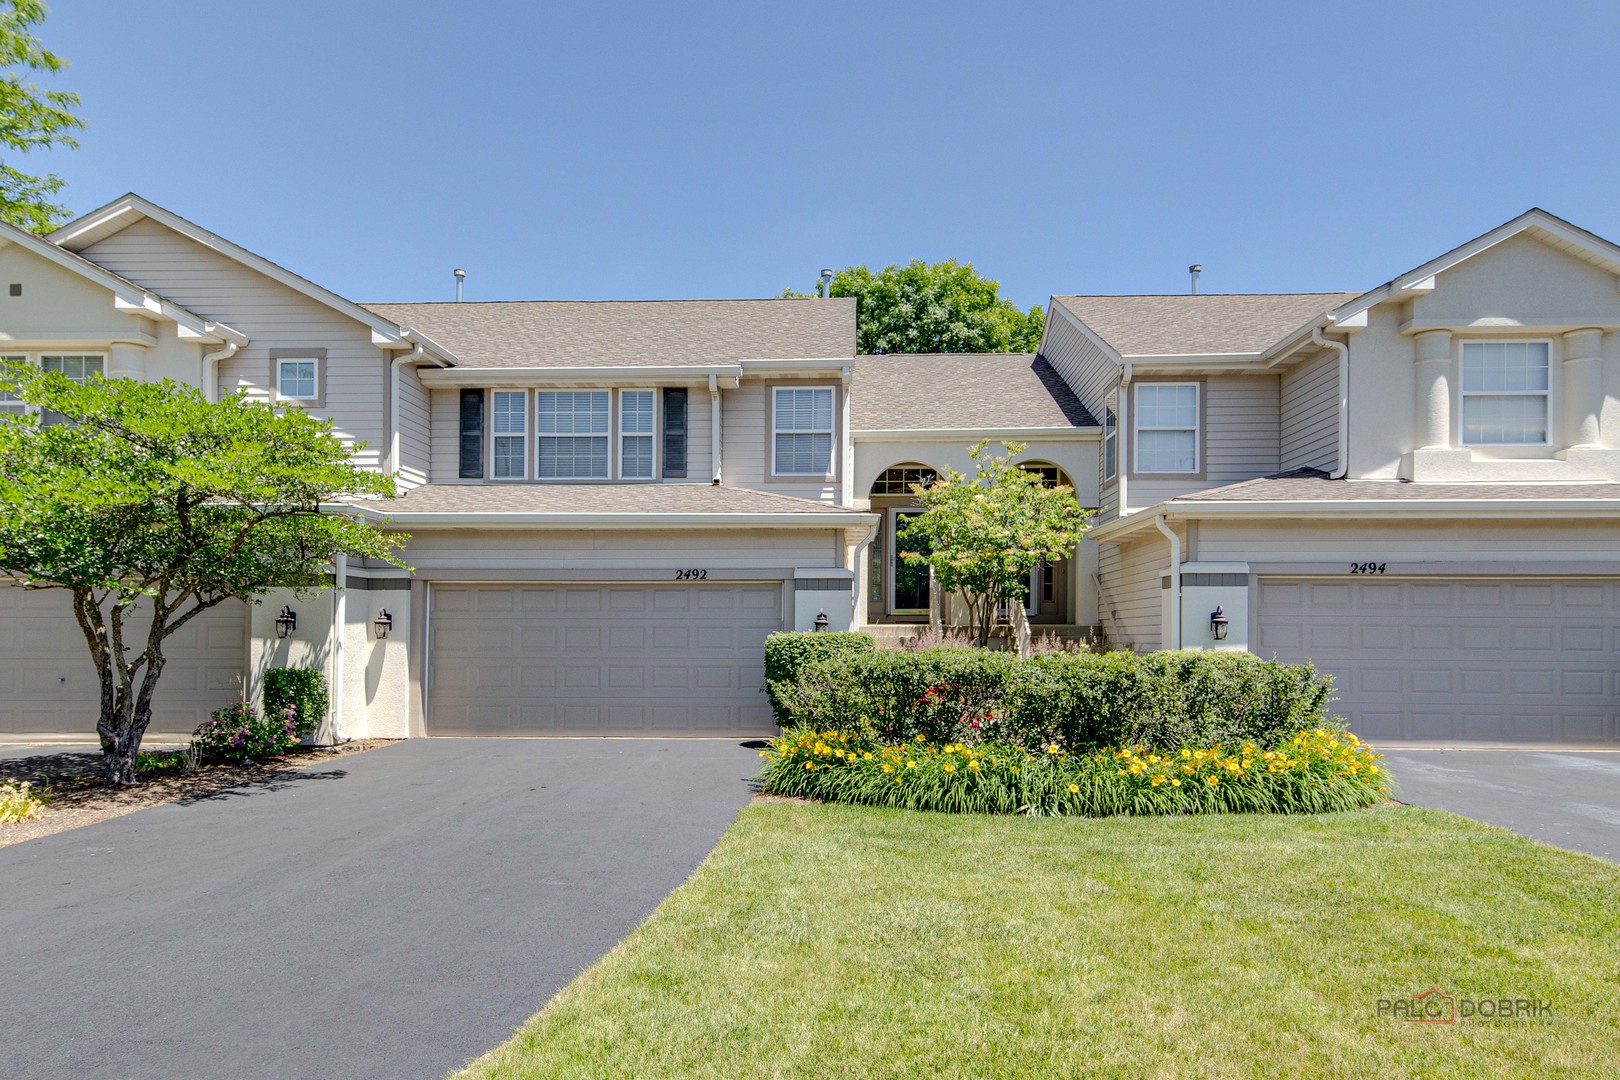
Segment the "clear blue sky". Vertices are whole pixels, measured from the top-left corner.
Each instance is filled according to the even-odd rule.
[[[58,1],[41,33],[73,65],[58,84],[81,92],[89,125],[79,150],[23,159],[64,174],[71,206],[82,212],[132,189],[356,300],[450,299],[452,266],[468,267],[468,299],[759,296],[812,285],[819,267],[953,257],[970,261],[1026,307],[1056,292],[1182,292],[1189,262],[1203,263],[1205,291],[1366,289],[1537,204],[1606,236],[1620,237],[1620,5],[1609,3],[1209,3],[613,3],[334,0],[244,4],[216,0]]]

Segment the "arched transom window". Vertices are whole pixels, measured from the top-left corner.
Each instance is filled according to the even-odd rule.
[[[906,463],[886,469],[873,484],[870,494],[875,496],[892,495],[913,495],[913,485],[920,484],[924,486],[931,485],[937,478],[937,472],[928,466],[916,463]]]

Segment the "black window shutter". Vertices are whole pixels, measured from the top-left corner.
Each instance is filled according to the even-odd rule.
[[[662,475],[666,478],[685,478],[687,474],[687,421],[688,391],[683,388],[664,388],[663,393],[664,423]]]
[[[484,389],[462,389],[460,393],[460,432],[459,477],[464,478],[482,478],[484,473],[483,462],[485,395]]]

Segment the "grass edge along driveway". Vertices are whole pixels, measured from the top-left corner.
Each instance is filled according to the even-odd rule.
[[[1598,1076],[1620,1059],[1620,867],[1438,811],[1405,806],[1318,816],[1030,819],[765,801],[748,806],[706,861],[649,920],[464,1075],[468,1078],[639,1075],[786,1076],[862,1075],[1349,1076]],[[1416,1025],[1378,1014],[1379,999],[1408,998],[1433,986],[1458,997],[1550,999],[1550,1019]]]

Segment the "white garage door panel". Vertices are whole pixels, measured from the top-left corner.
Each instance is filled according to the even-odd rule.
[[[427,731],[436,735],[769,735],[775,730],[763,693],[763,646],[766,635],[780,628],[781,587],[775,583],[648,585],[437,585],[431,592]]]
[[[1383,579],[1364,581],[1262,578],[1259,584],[1259,619],[1254,651],[1288,660],[1309,660],[1336,678],[1336,706],[1367,739],[1440,744],[1496,743],[1620,744],[1620,686],[1615,675],[1620,653],[1620,583],[1610,579]]]
[[[58,590],[29,591],[13,586],[0,586],[0,734],[72,734],[94,739],[100,690],[83,635],[71,612],[68,594]],[[247,606],[229,601],[188,622],[165,642],[166,663],[155,695],[151,731],[168,734],[192,732],[211,712],[238,698],[246,658]],[[126,640],[144,638],[144,620],[139,620]]]

